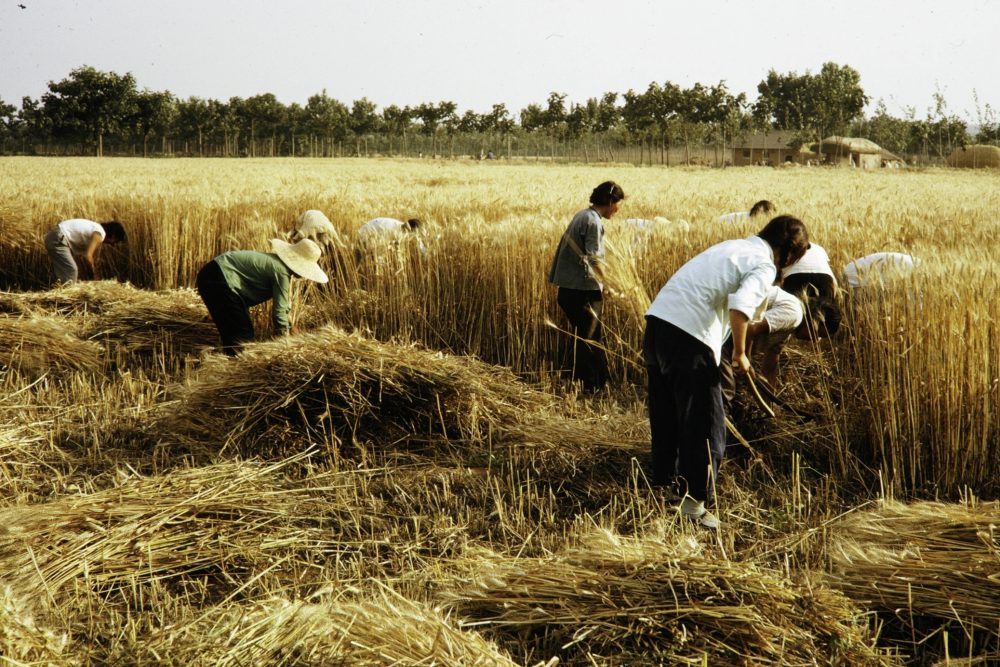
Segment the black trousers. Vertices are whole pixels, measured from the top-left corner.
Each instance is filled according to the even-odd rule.
[[[713,503],[715,480],[726,448],[725,423],[720,369],[710,348],[674,325],[647,315],[643,347],[648,383],[648,404],[651,434],[652,480],[653,485],[667,485],[676,478],[684,492],[709,504]]]
[[[604,387],[608,379],[608,365],[605,350],[601,344],[603,331],[601,320],[603,298],[601,290],[578,290],[560,287],[558,290],[557,303],[567,316],[575,334],[572,378],[581,381],[585,391],[592,392]]]
[[[229,287],[218,264],[214,260],[207,263],[198,273],[196,284],[197,290],[220,334],[223,352],[228,356],[236,356],[243,344],[254,340],[254,330],[249,311],[238,294]]]

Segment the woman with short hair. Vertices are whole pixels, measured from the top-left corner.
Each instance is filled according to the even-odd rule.
[[[603,266],[605,253],[603,219],[610,219],[618,212],[619,204],[625,197],[624,190],[613,181],[606,181],[597,186],[591,193],[589,207],[578,212],[570,222],[558,245],[549,271],[548,280],[558,287],[557,302],[569,319],[574,334],[573,379],[582,381],[585,393],[593,393],[602,389],[608,380],[607,358],[602,343],[602,327],[601,318],[604,284]]]

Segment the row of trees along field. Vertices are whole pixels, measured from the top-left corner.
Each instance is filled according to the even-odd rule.
[[[50,82],[41,99],[23,98],[20,109],[0,99],[0,153],[83,155],[144,155],[233,156],[457,155],[561,158],[671,163],[671,153],[688,163],[696,153],[701,161],[724,165],[728,148],[751,133],[773,129],[794,132],[798,141],[809,142],[834,134],[864,137],[912,161],[934,162],[962,144],[1000,142],[1000,122],[990,104],[976,110],[976,133],[971,136],[966,123],[950,109],[939,91],[923,119],[913,107],[894,117],[881,100],[870,118],[862,113],[869,100],[860,84],[860,74],[850,66],[825,63],[818,74],[770,71],[757,87],[758,98],[752,104],[745,93],[732,94],[724,82],[708,86],[698,83],[687,89],[670,82],[650,84],[645,91],[608,92],[583,104],[567,103],[565,94],[552,92],[545,104],[529,104],[515,117],[503,102],[495,104],[489,112],[459,111],[455,102],[446,101],[401,107],[392,104],[382,109],[365,97],[346,104],[328,96],[325,90],[310,97],[305,105],[281,103],[271,92],[223,101],[193,97],[179,99],[168,91],[139,90],[134,75],[103,72],[87,65],[74,70],[62,81]]]

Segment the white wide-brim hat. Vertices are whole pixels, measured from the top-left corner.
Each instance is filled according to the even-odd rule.
[[[322,253],[320,247],[313,241],[309,239],[304,239],[292,244],[279,239],[271,239],[272,250],[294,273],[301,277],[320,283],[328,283],[328,277],[318,264],[318,260]]]

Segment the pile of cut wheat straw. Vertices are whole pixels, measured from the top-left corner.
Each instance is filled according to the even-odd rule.
[[[78,338],[66,325],[63,319],[39,315],[27,316],[0,315],[0,370],[5,369],[15,371],[28,378],[35,379],[49,372],[96,372],[101,370],[104,360],[103,349],[98,343]]]
[[[1000,639],[1000,506],[995,502],[976,504],[929,502],[910,503],[887,502],[877,510],[853,513],[831,528],[829,552],[831,567],[829,582],[859,604],[909,625],[931,620],[938,624],[956,621],[969,633]]]
[[[508,369],[490,365],[469,357],[452,356],[412,346],[378,342],[328,325],[316,331],[248,346],[240,356],[231,360],[220,356],[207,360],[192,382],[179,392],[179,401],[166,405],[159,426],[164,432],[219,443],[238,443],[244,451],[265,452],[285,443],[300,449],[303,441],[348,442],[370,439],[392,442],[404,438],[438,437],[465,442],[477,440],[499,423],[517,421],[525,412],[551,405],[553,398],[518,381]]]
[[[599,530],[577,547],[548,558],[528,559],[485,557],[468,568],[475,583],[452,594],[451,609],[465,620],[463,627],[477,627],[504,646],[519,645],[526,655],[555,654],[570,664],[705,664],[811,665],[818,655],[831,664],[894,665],[893,659],[880,653],[857,619],[859,612],[844,595],[827,587],[793,583],[784,573],[747,562],[735,562],[707,554],[692,536],[672,530],[660,536],[630,538]]]
[[[279,664],[312,665],[349,665],[361,667],[377,667],[403,665],[461,665],[489,667],[514,667],[518,665],[476,631],[460,631],[455,621],[429,605],[412,601],[382,587],[362,596],[356,590],[329,601],[307,602],[278,598],[251,604],[233,605],[209,610],[193,621],[157,628],[134,647],[136,654],[126,657],[140,664],[159,664],[167,656],[171,665],[208,664],[220,666],[267,666]]]

